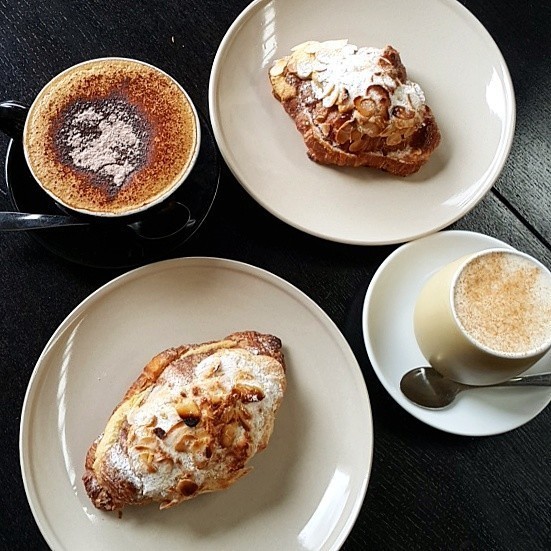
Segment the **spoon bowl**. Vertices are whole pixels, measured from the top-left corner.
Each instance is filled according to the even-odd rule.
[[[430,409],[440,409],[450,406],[460,392],[473,389],[496,387],[527,386],[551,386],[551,373],[547,373],[519,376],[500,383],[483,386],[476,386],[463,384],[444,377],[437,371],[430,367],[418,367],[407,372],[400,381],[400,388],[403,394],[412,402],[420,406]]]

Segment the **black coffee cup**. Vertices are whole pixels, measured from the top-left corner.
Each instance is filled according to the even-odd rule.
[[[0,129],[12,139],[22,143],[28,168],[39,186],[62,210],[74,216],[92,221],[127,221],[145,216],[162,208],[172,195],[186,180],[196,161],[200,146],[200,121],[193,103],[183,88],[171,77],[156,67],[139,61],[123,58],[101,58],[84,62],[67,69],[52,79],[40,92],[30,107],[13,100],[0,102]],[[124,192],[133,200],[129,190],[140,178],[153,189],[150,197],[144,193],[135,204],[125,202]],[[87,204],[78,193],[73,196],[62,191],[66,181],[72,186],[81,182],[92,198],[100,197],[101,201]],[[165,150],[171,149],[179,156],[171,173],[163,174],[171,160]],[[181,137],[190,136],[185,158],[180,153]],[[135,143],[145,149],[140,162],[136,161]],[[114,183],[113,172],[123,182]],[[167,182],[159,180],[163,175]]]

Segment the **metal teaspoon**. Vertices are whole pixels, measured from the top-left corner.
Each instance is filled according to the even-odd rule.
[[[168,237],[176,233],[185,227],[195,224],[186,205],[179,202],[172,202],[159,211],[143,220],[125,224],[142,238],[149,239],[160,239]],[[17,212],[0,212],[0,231],[20,231],[72,226],[90,226],[91,222],[79,219],[68,215],[46,214],[36,214]]]
[[[527,386],[551,386],[551,373],[546,373],[514,377],[504,382],[485,386],[476,386],[463,384],[444,377],[434,369],[429,367],[418,367],[407,372],[400,381],[400,388],[403,394],[411,401],[423,407],[431,409],[440,409],[449,406],[460,392],[470,389],[496,387]]]

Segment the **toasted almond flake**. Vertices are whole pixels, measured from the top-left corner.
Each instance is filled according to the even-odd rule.
[[[377,107],[375,101],[370,98],[357,98],[353,101],[355,106],[360,115],[368,118],[372,116],[376,111]]]
[[[308,78],[311,75],[312,71],[312,65],[309,59],[305,60],[301,59],[301,60],[297,62],[297,69],[296,73],[299,78],[304,79]]]
[[[349,141],[351,137],[351,133],[353,129],[353,123],[350,119],[342,125],[337,131],[335,137],[336,142],[341,145]]]
[[[357,153],[364,150],[367,144],[368,143],[364,140],[360,139],[355,141],[350,145],[349,150],[352,153]]]
[[[323,98],[322,103],[323,106],[327,108],[332,107],[336,102],[338,98],[339,90],[337,87],[334,87],[330,94]]]
[[[296,73],[297,69],[297,62],[296,58],[292,57],[288,60],[287,65],[287,70],[292,73]]]
[[[324,49],[338,49],[342,48],[348,44],[348,39],[338,39],[336,40],[329,40],[322,43],[323,50]]]
[[[381,132],[381,128],[376,124],[372,122],[368,122],[362,125],[361,124],[360,130],[365,134],[370,137],[376,137],[380,136]]]
[[[271,76],[277,76],[281,75],[284,71],[287,64],[286,60],[282,59],[280,59],[275,61],[269,72]]]
[[[396,133],[390,136],[386,139],[387,145],[392,146],[399,144],[402,140],[402,139],[401,135]]]
[[[321,131],[325,138],[326,137],[329,135],[331,129],[331,125],[327,123],[324,123],[319,126]]]
[[[307,41],[302,43],[301,43],[291,48],[291,51],[294,52],[302,50],[305,50],[311,46],[315,46],[315,45],[320,43],[316,41]]]
[[[327,70],[328,66],[327,64],[322,62],[316,57],[312,62],[312,66],[314,71],[318,71],[322,72]]]
[[[362,138],[362,133],[358,128],[354,128],[351,133],[350,137],[350,141],[353,142],[354,142]]]
[[[322,45],[319,41],[311,41],[307,43],[303,49],[306,53],[313,54],[317,53]]]
[[[323,90],[322,94],[324,98],[325,97],[329,96],[335,89],[335,84],[333,83],[329,83]],[[338,91],[337,89],[337,93],[338,95]]]

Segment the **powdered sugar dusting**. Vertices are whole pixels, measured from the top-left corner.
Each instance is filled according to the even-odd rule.
[[[245,353],[241,350],[230,350],[219,351],[208,357],[198,364],[195,370],[196,378],[201,379],[212,370],[216,370],[217,381],[228,393],[239,382],[243,380],[243,372],[253,377],[248,381],[252,384],[256,385],[264,391],[265,398],[262,402],[262,406],[271,409],[276,399],[281,398],[282,390],[278,382],[267,367],[273,360],[266,356],[252,356],[250,352]]]
[[[144,496],[157,500],[170,500],[176,486],[183,477],[194,482],[199,487],[211,480],[223,480],[228,476],[227,469],[231,468],[225,461],[225,450],[211,449],[208,453],[202,442],[212,442],[213,435],[207,431],[201,435],[202,423],[186,427],[179,412],[183,400],[204,404],[214,399],[223,400],[230,396],[238,385],[254,386],[262,392],[262,399],[252,398],[242,405],[250,412],[250,428],[246,431],[250,446],[249,457],[256,453],[259,444],[272,429],[272,416],[283,395],[282,383],[274,369],[274,360],[267,356],[256,355],[243,349],[221,349],[208,356],[195,367],[193,377],[185,376],[178,368],[178,360],[166,368],[157,384],[138,407],[130,412],[127,417],[129,439],[127,464],[117,455],[116,460],[126,474],[132,472],[132,477],[137,477]],[[196,446],[189,449],[181,449],[175,444],[186,434]],[[244,426],[238,426],[235,439],[242,437],[245,431]],[[155,464],[154,470],[143,458],[152,457]]]
[[[130,424],[136,428],[156,426],[167,432],[174,426],[182,421],[175,409],[174,406],[180,396],[177,388],[168,387],[163,385],[154,387],[142,406],[131,412],[127,419]]]
[[[425,104],[425,97],[422,89],[418,84],[409,80],[402,82],[384,69],[388,64],[383,55],[384,50],[372,47],[357,47],[344,39],[321,42],[307,42],[292,49],[296,52],[303,50],[313,55],[302,57],[297,64],[297,74],[300,76],[312,74],[311,80],[314,94],[317,99],[324,99],[330,97],[332,90],[344,89],[352,99],[364,96],[369,86],[374,85],[381,85],[390,92],[391,107],[397,106],[418,109]]]
[[[141,480],[137,475],[131,463],[128,455],[122,448],[120,442],[115,442],[109,449],[107,453],[107,460],[113,470],[117,473],[117,477],[125,481],[132,483],[135,487],[139,489],[142,487]]]
[[[62,122],[56,136],[56,143],[64,162],[93,175],[96,183],[115,189],[119,188],[127,182],[131,175],[143,165],[146,159],[149,137],[144,120],[136,108],[123,99],[108,98],[103,100],[89,101],[77,101],[70,106],[61,118]]]

